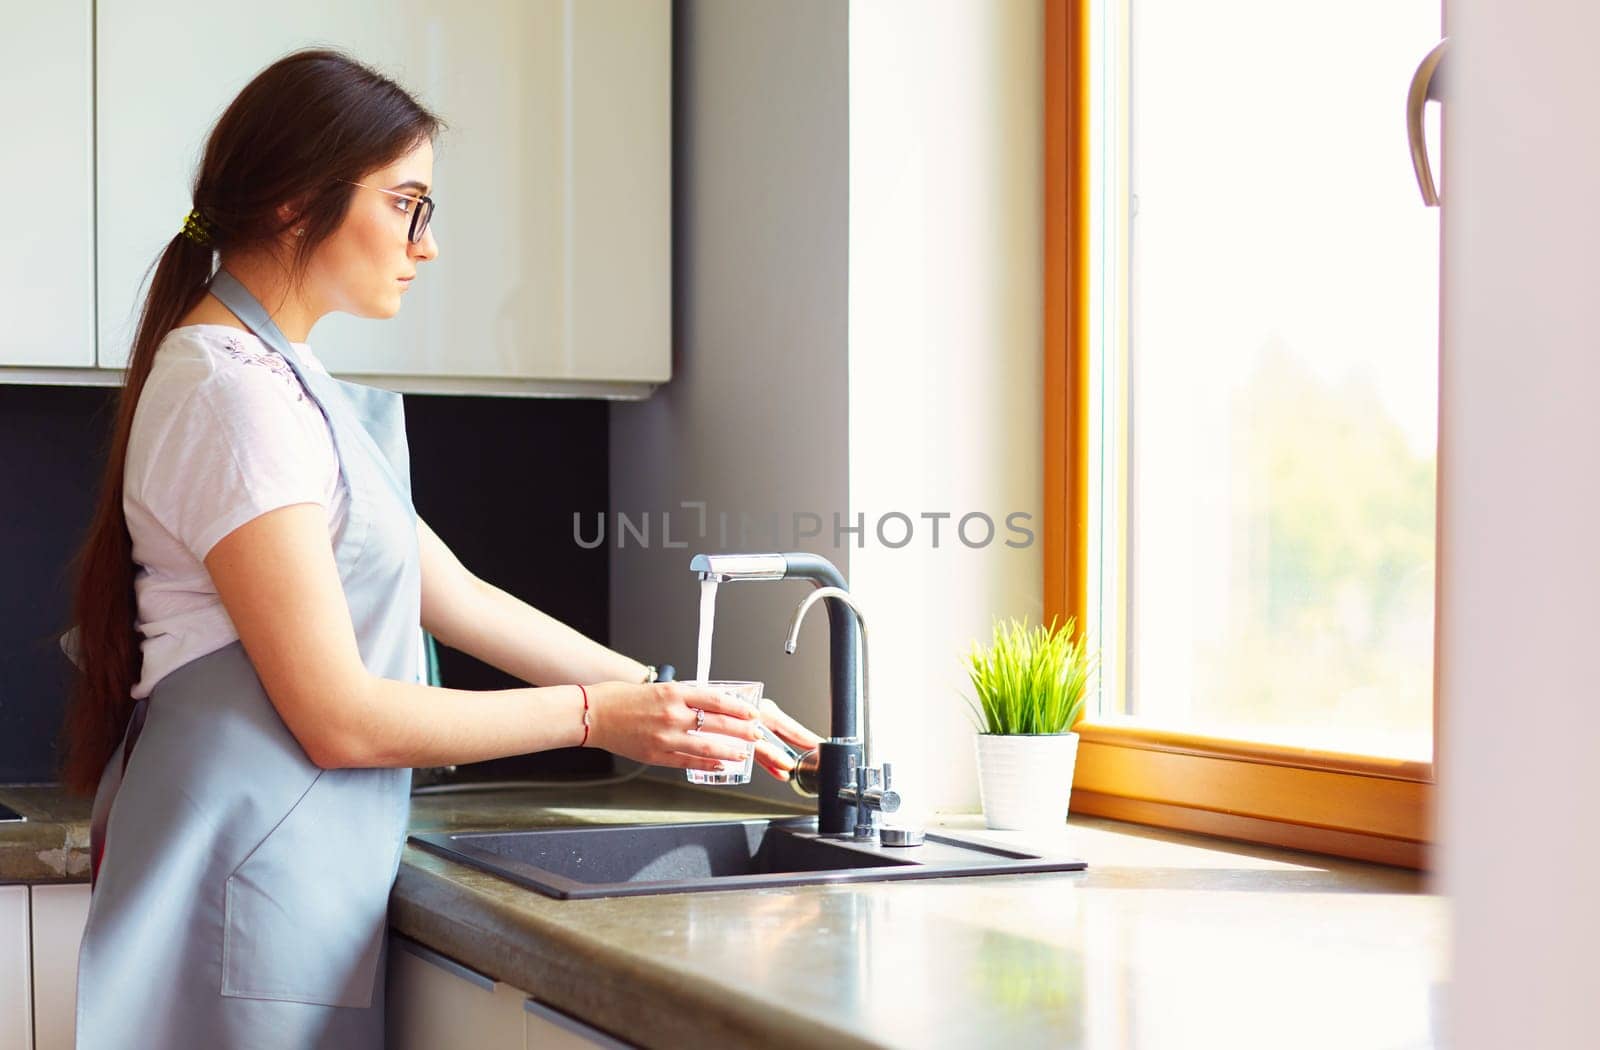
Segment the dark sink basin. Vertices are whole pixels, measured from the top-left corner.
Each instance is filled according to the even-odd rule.
[[[876,881],[1081,870],[1085,862],[1071,859],[1045,859],[1040,855],[929,833],[921,846],[885,847],[873,842],[818,835],[814,816],[698,823],[612,825],[533,829],[505,832],[415,833],[409,838],[424,848],[560,899],[773,887],[811,883]]]

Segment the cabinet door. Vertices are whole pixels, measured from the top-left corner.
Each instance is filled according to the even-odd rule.
[[[436,260],[422,266],[399,314],[385,321],[331,313],[316,325],[309,339],[332,371],[345,375],[661,382],[670,374],[670,124],[671,6],[669,0],[491,0],[465,5],[437,1],[287,0],[265,5],[222,5],[203,0],[98,0],[99,364],[122,366],[137,318],[141,278],[182,224],[205,138],[225,107],[259,70],[295,48],[315,44],[337,46],[393,77],[451,125],[436,144],[434,176]],[[175,39],[203,42],[182,50],[182,61],[151,61],[172,51]]]
[[[30,958],[30,912],[29,889],[26,885],[0,886],[0,1050],[33,1050],[32,1014],[33,1010]]]
[[[89,910],[90,888],[87,883],[60,885],[37,885],[32,888],[33,966],[36,1050],[72,1050],[75,1040],[76,979],[79,947]]]
[[[5,164],[0,265],[0,366],[94,366],[93,142],[91,0],[65,0],[48,3],[0,0],[0,133]]]
[[[451,1050],[468,1046],[485,1050],[523,1050],[523,992],[495,981],[402,936],[390,934],[386,995],[386,1044],[389,1050]]]
[[[525,1050],[632,1050],[633,1045],[619,1040],[551,1007],[530,998],[525,1001]]]

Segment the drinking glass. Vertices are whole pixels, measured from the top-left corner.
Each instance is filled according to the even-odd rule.
[[[689,730],[691,734],[712,736],[744,747],[745,753],[742,763],[731,760],[722,760],[723,767],[721,771],[690,769],[685,772],[690,783],[727,785],[751,782],[755,741],[703,731]],[[758,711],[765,683],[750,681],[711,681],[696,684],[734,698]]]

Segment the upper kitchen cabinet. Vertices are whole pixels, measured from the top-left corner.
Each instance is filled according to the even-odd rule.
[[[152,264],[190,209],[190,189],[208,131],[234,96],[260,70],[292,49],[335,46],[394,78],[450,125],[435,144],[433,230],[439,258],[423,265],[399,315],[387,321],[331,313],[315,326],[309,339],[332,371],[399,390],[639,397],[670,376],[671,0],[486,0],[462,5],[433,0],[292,0],[264,5],[220,5],[202,0],[98,0],[97,19],[98,364],[123,366]],[[31,91],[38,102],[62,109],[64,92]]]
[[[4,230],[0,260],[0,308],[7,320],[0,334],[0,366],[14,369],[92,367],[95,363],[94,322],[93,145],[91,0],[55,3],[0,3],[0,96],[6,100],[0,111],[0,156],[5,158],[5,194],[0,206]]]

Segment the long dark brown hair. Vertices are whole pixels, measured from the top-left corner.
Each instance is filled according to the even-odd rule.
[[[207,223],[211,243],[201,244],[175,233],[153,265],[154,277],[142,310],[117,401],[96,510],[72,569],[76,576],[71,618],[77,627],[78,670],[73,674],[62,744],[61,781],[70,792],[93,794],[103,769],[122,736],[134,705],[130,693],[140,671],[132,547],[123,508],[126,449],[136,406],[162,339],[204,296],[216,262],[214,254],[274,249],[289,225],[306,230],[295,242],[287,273],[292,286],[302,282],[311,256],[343,222],[354,188],[342,179],[357,181],[435,139],[447,125],[392,80],[339,50],[304,49],[289,53],[260,72],[229,105],[212,130],[192,190],[192,202]],[[296,211],[286,223],[277,212],[286,203]]]

